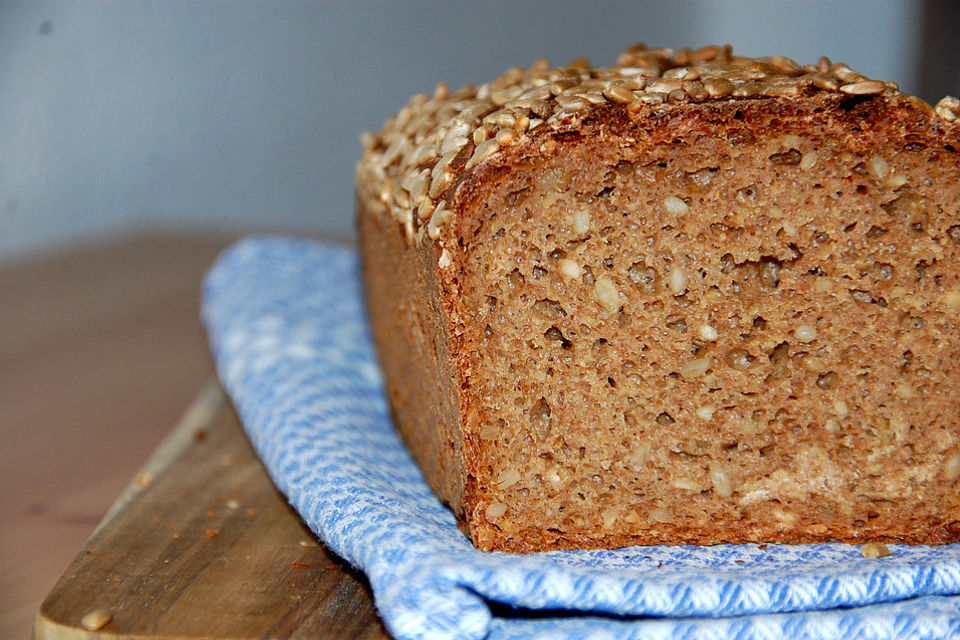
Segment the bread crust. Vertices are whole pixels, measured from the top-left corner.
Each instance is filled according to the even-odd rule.
[[[428,482],[447,504],[458,505],[464,503],[463,432],[461,421],[460,377],[452,354],[454,350],[448,323],[449,303],[444,301],[435,251],[415,249],[398,231],[397,224],[387,216],[369,214],[362,199],[358,201],[361,246],[363,254],[368,309],[374,339],[377,346],[391,410],[395,423],[403,426],[401,432]]]

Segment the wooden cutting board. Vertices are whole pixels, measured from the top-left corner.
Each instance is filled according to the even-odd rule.
[[[389,637],[377,617],[367,581],[321,545],[273,485],[250,445],[229,402],[217,384],[203,391],[177,427],[122,494],[43,603],[36,617],[34,632],[36,640],[91,638],[119,635],[132,638],[350,638],[383,639]],[[100,622],[110,619],[98,632],[83,627],[84,616],[101,610]]]

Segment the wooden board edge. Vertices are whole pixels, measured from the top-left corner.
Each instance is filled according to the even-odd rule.
[[[186,442],[203,437],[203,428],[221,411],[227,409],[227,398],[218,381],[212,380],[206,383],[187,409],[176,426],[151,455],[141,469],[128,484],[108,510],[101,521],[88,538],[88,542],[107,526],[148,487],[152,479],[169,467],[186,448]],[[112,634],[86,630],[79,626],[65,625],[50,619],[44,614],[46,597],[34,617],[32,633],[33,640],[71,640],[116,637]]]

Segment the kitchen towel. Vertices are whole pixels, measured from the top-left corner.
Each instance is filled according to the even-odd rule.
[[[398,638],[646,638],[697,639],[756,638],[947,638],[960,636],[960,595],[960,544],[939,547],[892,545],[892,557],[863,559],[859,547],[841,544],[787,545],[652,546],[598,551],[570,551],[517,555],[477,551],[457,528],[454,516],[432,494],[392,426],[365,314],[358,256],[354,251],[304,240],[262,237],[244,240],[223,254],[206,277],[202,308],[220,378],[237,409],[251,442],[274,480],[313,531],[336,553],[368,575],[378,610],[388,630]]]

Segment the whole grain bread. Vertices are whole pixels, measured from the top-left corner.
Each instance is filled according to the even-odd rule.
[[[826,58],[805,67],[783,57],[755,59],[733,56],[729,47],[675,50],[635,46],[621,55],[616,66],[598,69],[581,60],[554,69],[545,61],[510,70],[490,83],[416,96],[375,135],[368,134],[357,172],[358,213],[370,313],[395,422],[433,489],[453,509],[477,548],[517,551],[671,543],[862,541],[937,543],[960,541],[960,102],[948,97],[934,107]]]

